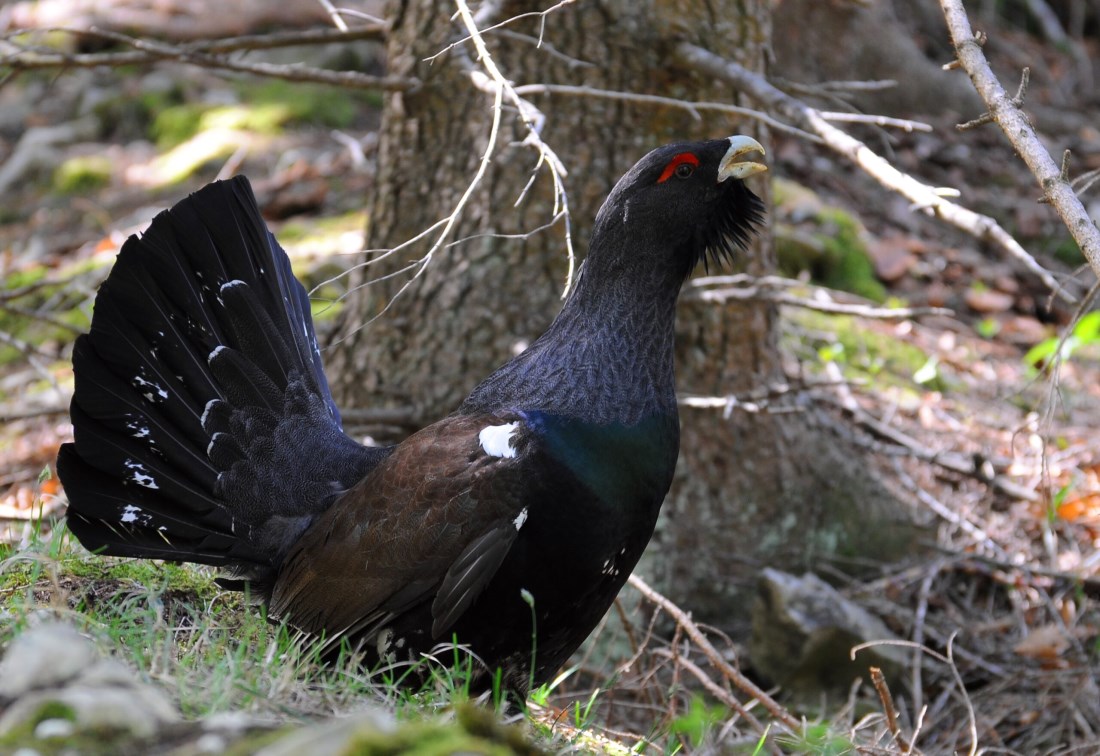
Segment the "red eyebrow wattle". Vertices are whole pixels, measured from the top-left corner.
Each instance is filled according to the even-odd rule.
[[[662,183],[670,178],[678,166],[685,163],[697,167],[700,162],[697,156],[690,152],[676,154],[669,162],[658,179],[658,183]]]

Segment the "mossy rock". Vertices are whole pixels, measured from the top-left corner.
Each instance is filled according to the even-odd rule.
[[[807,271],[814,282],[837,290],[846,291],[876,302],[882,302],[886,297],[885,288],[876,277],[864,238],[865,230],[857,218],[841,208],[825,204],[811,190],[788,180],[777,179],[773,184],[777,216],[788,220],[776,224],[776,246],[779,268],[784,275],[795,277]]]
[[[104,187],[110,183],[112,172],[112,165],[109,159],[101,155],[87,155],[68,159],[55,169],[52,182],[53,187],[56,191],[66,194],[77,194],[91,191]]]

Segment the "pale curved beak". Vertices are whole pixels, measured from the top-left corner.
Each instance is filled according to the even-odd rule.
[[[766,165],[756,162],[739,160],[743,155],[753,152],[759,152],[762,156],[766,153],[762,145],[751,137],[740,135],[735,135],[728,138],[730,145],[719,166],[718,173],[719,184],[728,179],[744,179],[748,177],[768,170]]]

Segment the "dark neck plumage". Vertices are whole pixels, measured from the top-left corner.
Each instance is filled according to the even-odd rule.
[[[682,257],[673,253],[654,254],[652,250],[628,249],[626,234],[603,234],[598,222],[589,254],[562,310],[547,331],[521,354],[482,381],[458,411],[463,412],[515,410],[547,412],[602,423],[634,424],[647,417],[676,415],[673,355],[676,299],[687,270],[674,270],[668,261]]]

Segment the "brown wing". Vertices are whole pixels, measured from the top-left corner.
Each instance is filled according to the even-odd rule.
[[[395,615],[432,598],[433,637],[441,637],[491,580],[518,534],[517,517],[524,509],[521,461],[529,439],[522,431],[512,439],[518,453],[513,457],[487,454],[478,437],[485,427],[505,424],[516,419],[480,415],[450,417],[411,436],[365,478],[345,494],[307,531],[288,555],[276,581],[271,602],[272,613],[302,630],[332,638],[379,628]]]

